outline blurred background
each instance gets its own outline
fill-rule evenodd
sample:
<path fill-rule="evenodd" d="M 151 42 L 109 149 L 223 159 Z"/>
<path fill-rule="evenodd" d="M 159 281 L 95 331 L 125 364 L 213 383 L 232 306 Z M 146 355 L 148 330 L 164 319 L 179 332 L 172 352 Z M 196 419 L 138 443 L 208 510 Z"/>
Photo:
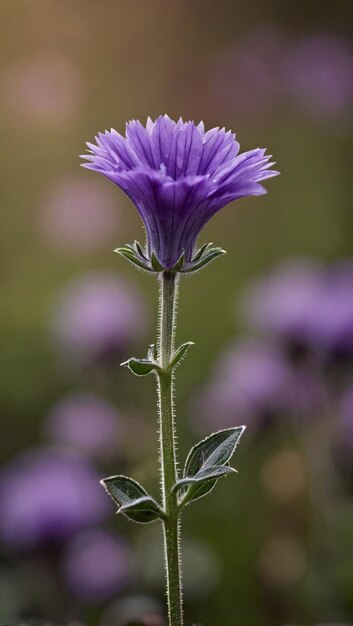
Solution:
<path fill-rule="evenodd" d="M 214 429 L 244 423 L 249 427 L 233 462 L 240 474 L 221 482 L 212 495 L 186 510 L 183 520 L 186 621 L 207 626 L 291 626 L 353 622 L 353 248 L 352 176 L 353 92 L 352 3 L 346 0 L 283 4 L 280 0 L 216 1 L 2 0 L 0 10 L 0 91 L 2 244 L 0 502 L 0 620 L 2 624 L 49 621 L 65 624 L 75 620 L 90 625 L 165 624 L 161 535 L 159 526 L 138 527 L 117 516 L 97 481 L 105 475 L 122 472 L 134 476 L 157 494 L 155 389 L 151 378 L 139 380 L 118 365 L 130 355 L 141 355 L 155 338 L 157 283 L 113 254 L 114 247 L 144 237 L 137 213 L 117 187 L 80 167 L 78 156 L 97 131 L 112 127 L 123 133 L 125 121 L 165 113 L 235 130 L 243 150 L 267 146 L 283 175 L 267 184 L 268 196 L 241 200 L 217 215 L 202 234 L 201 243 L 212 241 L 230 252 L 207 270 L 182 281 L 177 340 L 197 343 L 178 373 L 177 402 L 181 460 L 193 444 Z"/>

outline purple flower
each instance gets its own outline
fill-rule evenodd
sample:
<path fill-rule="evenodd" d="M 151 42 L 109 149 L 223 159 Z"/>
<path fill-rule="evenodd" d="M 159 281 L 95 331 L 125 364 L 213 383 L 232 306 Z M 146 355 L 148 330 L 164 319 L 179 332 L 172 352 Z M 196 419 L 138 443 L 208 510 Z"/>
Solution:
<path fill-rule="evenodd" d="M 265 23 L 259 24 L 231 43 L 230 47 L 222 51 L 216 59 L 215 64 L 210 76 L 207 76 L 211 97 L 216 103 L 233 115 L 237 112 L 258 117 L 270 112 L 279 101 L 281 82 L 279 78 L 279 66 L 288 45 L 287 36 L 280 30 L 276 24 Z M 222 93 L 222 98 L 218 97 Z"/>
<path fill-rule="evenodd" d="M 271 333 L 287 344 L 311 349 L 323 355 L 353 355 L 353 263 L 350 259 L 326 267 L 314 261 L 293 260 L 281 265 L 264 278 L 256 283 L 249 289 L 245 301 L 245 311 L 247 319 L 259 330 Z"/>
<path fill-rule="evenodd" d="M 106 272 L 99 272 L 77 277 L 62 291 L 56 304 L 53 322 L 53 331 L 59 347 L 85 365 L 90 365 L 102 362 L 107 362 L 121 357 L 126 347 L 145 333 L 147 324 L 147 316 L 145 304 L 134 286 L 116 275 Z"/>
<path fill-rule="evenodd" d="M 0 477 L 0 539 L 10 546 L 19 549 L 34 549 L 48 542 L 56 542 L 65 540 L 82 529 L 101 522 L 109 514 L 109 507 L 99 484 L 99 476 L 91 465 L 81 457 L 56 449 L 43 448 L 28 452 L 14 459 L 2 471 Z"/>
<path fill-rule="evenodd" d="M 67 544 L 63 558 L 63 573 L 67 584 L 75 596 L 91 602 L 107 599 L 117 594 L 130 582 L 132 571 L 132 559 L 129 547 L 121 538 L 102 530 L 91 529 L 81 533 Z"/>
<path fill-rule="evenodd" d="M 353 357 L 353 259 L 348 259 L 336 263 L 328 267 L 324 273 L 323 278 L 324 285 L 321 300 L 317 302 L 317 312 L 315 318 L 315 324 L 313 334 L 313 339 L 317 345 L 327 353 L 336 356 Z"/>
<path fill-rule="evenodd" d="M 328 119 L 332 117 L 336 117 L 351 111 L 353 102 L 353 49 L 349 41 L 340 37 L 316 34 L 305 38 L 293 45 L 288 54 L 284 56 L 282 71 L 283 77 L 283 84 L 288 90 L 291 97 L 305 110 L 312 116 Z"/>
<path fill-rule="evenodd" d="M 106 459 L 116 453 L 121 442 L 121 423 L 118 415 L 113 406 L 91 393 L 76 393 L 66 397 L 56 404 L 49 414 L 45 426 L 45 435 L 54 443 L 68 446 L 82 452 L 89 457 L 95 459 Z"/>
<path fill-rule="evenodd" d="M 185 122 L 181 119 L 176 123 L 166 115 L 159 117 L 154 123 L 149 117 L 145 128 L 139 121 L 131 121 L 126 125 L 126 138 L 114 130 L 97 134 L 96 144 L 88 143 L 89 154 L 82 156 L 90 162 L 83 165 L 104 175 L 120 187 L 134 203 L 143 221 L 146 230 L 147 242 L 146 250 L 130 249 L 130 260 L 138 259 L 140 265 L 151 271 L 164 268 L 169 270 L 175 268 L 190 271 L 200 259 L 195 252 L 197 238 L 201 230 L 214 214 L 230 202 L 242 197 L 267 193 L 261 182 L 278 173 L 269 169 L 273 165 L 262 148 L 239 154 L 239 144 L 232 133 L 218 127 L 205 132 L 204 123 L 196 125 L 191 121 Z"/>
<path fill-rule="evenodd" d="M 203 423 L 207 423 L 209 427 L 225 427 L 239 423 L 247 422 L 255 418 L 270 418 L 287 408 L 288 399 L 291 387 L 291 368 L 284 355 L 276 347 L 264 341 L 252 340 L 244 340 L 232 343 L 221 356 L 209 383 L 200 393 L 194 404 L 195 413 Z"/>
<path fill-rule="evenodd" d="M 46 191 L 41 202 L 38 226 L 43 239 L 52 247 L 61 252 L 84 252 L 95 249 L 111 240 L 120 223 L 120 213 L 114 197 L 103 181 L 84 178 L 66 175 L 54 181 Z"/>
<path fill-rule="evenodd" d="M 31 56 L 27 53 L 22 59 L 10 65 L 1 78 L 1 93 L 4 106 L 10 120 L 17 124 L 22 124 L 28 130 L 34 126 L 60 128 L 77 119 L 83 96 L 83 89 L 82 80 L 78 66 L 67 56 L 60 54 L 51 54 L 44 50 L 42 53 Z"/>
<path fill-rule="evenodd" d="M 286 262 L 271 271 L 269 275 L 257 281 L 250 287 L 245 295 L 245 314 L 248 321 L 258 329 L 275 335 L 285 342 L 296 345 L 306 345 L 312 341 L 313 333 L 315 328 L 318 303 L 322 301 L 322 268 L 320 264 L 311 261 L 294 259 Z"/>

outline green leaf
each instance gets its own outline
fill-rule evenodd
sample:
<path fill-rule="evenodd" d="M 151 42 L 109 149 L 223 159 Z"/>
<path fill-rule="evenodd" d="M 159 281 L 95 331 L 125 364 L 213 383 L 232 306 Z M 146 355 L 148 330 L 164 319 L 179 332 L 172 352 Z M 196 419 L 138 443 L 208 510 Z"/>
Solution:
<path fill-rule="evenodd" d="M 112 499 L 118 506 L 118 513 L 122 513 L 130 520 L 140 523 L 149 523 L 166 516 L 156 501 L 152 497 L 148 495 L 145 489 L 136 481 L 131 478 L 121 475 L 117 475 L 102 480 L 101 483 Z"/>
<path fill-rule="evenodd" d="M 190 502 L 201 498 L 211 492 L 219 479 L 226 476 L 231 473 L 236 473 L 235 469 L 228 466 L 213 466 L 200 470 L 196 476 L 192 477 L 188 477 L 179 480 L 176 484 L 176 489 L 182 491 L 182 496 L 180 502 L 183 507 Z"/>
<path fill-rule="evenodd" d="M 189 454 L 185 464 L 183 479 L 179 480 L 174 488 L 181 490 L 181 498 L 180 502 L 182 506 L 193 500 L 199 499 L 211 491 L 215 485 L 218 479 L 234 471 L 228 464 L 246 427 L 242 426 L 219 431 L 206 438 L 193 447 Z"/>
<path fill-rule="evenodd" d="M 245 426 L 239 426 L 218 431 L 209 436 L 194 446 L 187 457 L 184 470 L 184 477 L 196 475 L 201 469 L 216 465 L 225 465 L 231 458 L 236 448 L 245 429 Z"/>
<path fill-rule="evenodd" d="M 194 342 L 190 341 L 181 345 L 175 352 L 168 367 L 170 369 L 172 369 L 177 366 L 186 354 L 190 346 L 194 345 Z"/>
<path fill-rule="evenodd" d="M 207 481 L 213 479 L 217 479 L 228 474 L 237 472 L 238 471 L 228 465 L 224 466 L 211 466 L 203 469 L 198 472 L 195 476 L 191 476 L 183 478 L 178 480 L 174 488 L 178 490 L 184 486 L 193 485 Z"/>
<path fill-rule="evenodd" d="M 145 376 L 151 373 L 160 369 L 157 363 L 148 359 L 143 359 L 131 358 L 121 364 L 121 366 L 125 366 L 137 376 Z"/>

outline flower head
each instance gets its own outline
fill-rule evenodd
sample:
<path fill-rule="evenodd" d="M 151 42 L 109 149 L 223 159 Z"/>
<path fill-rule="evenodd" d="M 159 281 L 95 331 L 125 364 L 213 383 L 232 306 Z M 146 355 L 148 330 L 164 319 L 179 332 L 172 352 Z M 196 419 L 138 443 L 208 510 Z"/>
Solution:
<path fill-rule="evenodd" d="M 185 122 L 180 118 L 177 123 L 165 115 L 153 122 L 149 117 L 145 128 L 138 120 L 127 123 L 125 138 L 113 129 L 97 135 L 96 144 L 88 143 L 89 154 L 83 156 L 88 162 L 83 166 L 103 174 L 119 186 L 134 203 L 145 225 L 147 242 L 145 251 L 137 244 L 119 250 L 130 260 L 151 271 L 176 269 L 180 271 L 193 271 L 224 251 L 204 247 L 196 253 L 197 237 L 204 226 L 216 212 L 232 201 L 242 197 L 267 193 L 261 182 L 279 173 L 270 169 L 273 164 L 269 162 L 270 157 L 260 148 L 239 154 L 239 144 L 232 133 L 216 127 L 206 132 L 203 123 L 196 125 L 193 121 Z"/>

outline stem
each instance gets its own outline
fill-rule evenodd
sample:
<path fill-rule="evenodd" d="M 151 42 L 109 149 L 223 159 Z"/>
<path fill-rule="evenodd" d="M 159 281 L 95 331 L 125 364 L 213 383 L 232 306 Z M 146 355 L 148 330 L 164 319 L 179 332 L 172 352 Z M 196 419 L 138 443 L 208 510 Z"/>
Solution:
<path fill-rule="evenodd" d="M 170 272 L 163 272 L 160 277 L 159 325 L 158 334 L 158 343 L 159 363 L 161 370 L 158 375 L 159 424 L 160 442 L 160 455 L 161 489 L 164 509 L 166 513 L 166 520 L 163 519 L 165 563 L 166 570 L 169 626 L 183 626 L 182 592 L 181 579 L 181 560 L 179 540 L 179 517 L 176 494 L 170 492 L 177 479 L 176 441 L 174 419 L 174 373 L 167 369 L 174 351 L 174 341 L 176 317 L 178 274 Z"/>

